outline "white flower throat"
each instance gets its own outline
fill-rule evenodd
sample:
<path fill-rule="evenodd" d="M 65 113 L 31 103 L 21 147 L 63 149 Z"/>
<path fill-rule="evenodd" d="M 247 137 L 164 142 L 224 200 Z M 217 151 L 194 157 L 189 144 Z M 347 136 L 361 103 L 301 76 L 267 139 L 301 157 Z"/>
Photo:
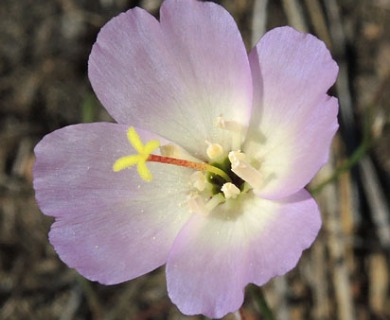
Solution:
<path fill-rule="evenodd" d="M 206 153 L 209 159 L 209 162 L 200 162 L 180 148 L 171 144 L 160 146 L 159 140 L 151 140 L 144 145 L 134 127 L 130 127 L 127 132 L 127 137 L 130 143 L 138 153 L 133 155 L 125 156 L 117 159 L 113 165 L 113 171 L 117 172 L 130 167 L 137 166 L 138 173 L 142 179 L 148 182 L 154 179 L 146 164 L 148 162 L 156 162 L 185 167 L 195 169 L 190 180 L 192 188 L 188 196 L 188 204 L 191 211 L 195 212 L 210 213 L 217 205 L 236 198 L 252 189 L 256 189 L 260 188 L 262 179 L 260 173 L 250 162 L 245 153 L 239 150 L 241 143 L 240 133 L 241 127 L 238 123 L 232 122 L 224 121 L 222 117 L 218 117 L 215 124 L 219 128 L 233 131 L 232 137 L 232 143 L 233 151 L 226 152 L 220 144 L 214 142 L 206 141 Z M 158 148 L 160 148 L 161 155 L 152 154 Z"/>

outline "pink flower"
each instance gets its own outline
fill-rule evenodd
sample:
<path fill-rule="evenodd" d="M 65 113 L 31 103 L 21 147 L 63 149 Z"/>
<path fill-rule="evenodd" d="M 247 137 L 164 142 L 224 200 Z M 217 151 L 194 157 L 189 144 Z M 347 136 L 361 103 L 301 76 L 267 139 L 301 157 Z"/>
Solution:
<path fill-rule="evenodd" d="M 231 16 L 219 5 L 191 0 L 167 0 L 162 4 L 159 21 L 140 8 L 135 8 L 114 18 L 103 27 L 92 50 L 89 61 L 89 77 L 99 99 L 117 123 L 97 123 L 68 126 L 45 136 L 35 149 L 34 185 L 39 206 L 44 213 L 55 218 L 50 234 L 50 241 L 63 261 L 89 279 L 106 284 L 115 284 L 135 278 L 165 264 L 169 296 L 183 313 L 220 317 L 239 308 L 243 302 L 245 286 L 250 282 L 261 286 L 273 277 L 284 274 L 295 266 L 303 251 L 313 243 L 321 224 L 320 213 L 314 200 L 304 188 L 328 158 L 331 141 L 338 127 L 337 120 L 338 104 L 336 99 L 327 95 L 327 91 L 336 79 L 338 68 L 324 44 L 313 36 L 298 32 L 289 27 L 277 28 L 267 33 L 248 55 L 236 25 Z"/>

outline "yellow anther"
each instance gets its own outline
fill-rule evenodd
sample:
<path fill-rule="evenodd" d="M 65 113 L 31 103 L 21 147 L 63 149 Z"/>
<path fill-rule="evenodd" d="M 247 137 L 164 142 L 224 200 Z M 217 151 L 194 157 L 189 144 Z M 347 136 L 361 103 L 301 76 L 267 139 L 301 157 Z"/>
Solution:
<path fill-rule="evenodd" d="M 137 170 L 139 174 L 142 179 L 148 182 L 152 180 L 152 175 L 146 165 L 146 161 L 147 161 L 151 153 L 160 146 L 159 141 L 155 140 L 151 140 L 144 145 L 135 129 L 132 127 L 130 127 L 127 133 L 127 137 L 130 143 L 139 154 L 126 156 L 122 157 L 115 161 L 112 168 L 115 173 L 131 166 L 137 165 Z"/>

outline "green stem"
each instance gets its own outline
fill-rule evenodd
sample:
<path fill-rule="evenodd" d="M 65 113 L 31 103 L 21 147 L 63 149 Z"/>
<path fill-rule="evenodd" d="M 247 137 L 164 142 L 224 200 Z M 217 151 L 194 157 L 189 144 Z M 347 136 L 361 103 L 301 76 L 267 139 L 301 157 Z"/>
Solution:
<path fill-rule="evenodd" d="M 337 180 L 341 174 L 342 174 L 347 171 L 348 171 L 359 162 L 359 160 L 363 158 L 369 148 L 370 147 L 368 143 L 363 142 L 344 163 L 337 168 L 336 169 L 331 176 L 326 179 L 321 183 L 313 188 L 310 189 L 310 191 L 313 196 L 318 194 L 327 185 Z"/>
<path fill-rule="evenodd" d="M 84 294 L 85 297 L 90 310 L 92 314 L 94 319 L 101 319 L 102 317 L 102 312 L 101 305 L 98 298 L 96 293 L 88 280 L 83 277 L 79 275 L 76 275 L 76 279 L 80 285 Z"/>
<path fill-rule="evenodd" d="M 313 188 L 309 190 L 313 196 L 319 194 L 326 185 L 335 181 L 339 178 L 339 176 L 345 172 L 350 170 L 354 166 L 365 156 L 368 150 L 369 150 L 373 143 L 370 131 L 372 120 L 372 116 L 368 111 L 364 118 L 365 120 L 363 126 L 363 138 L 361 143 L 357 149 L 352 153 L 350 157 L 339 166 L 333 173 L 333 174 L 321 183 Z"/>
<path fill-rule="evenodd" d="M 271 308 L 269 306 L 265 296 L 262 289 L 259 287 L 251 286 L 249 289 L 252 296 L 252 297 L 259 308 L 262 316 L 263 316 L 265 320 L 275 320 L 275 316 L 274 318 Z"/>

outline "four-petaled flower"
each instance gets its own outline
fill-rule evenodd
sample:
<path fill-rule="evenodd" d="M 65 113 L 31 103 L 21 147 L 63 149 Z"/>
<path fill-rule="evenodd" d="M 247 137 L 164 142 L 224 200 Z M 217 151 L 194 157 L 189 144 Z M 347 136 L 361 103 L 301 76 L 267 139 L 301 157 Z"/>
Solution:
<path fill-rule="evenodd" d="M 321 221 L 317 204 L 304 188 L 328 158 L 331 141 L 337 129 L 338 102 L 326 93 L 337 77 L 338 68 L 324 44 L 313 36 L 298 32 L 289 27 L 277 28 L 267 33 L 248 55 L 236 25 L 230 15 L 221 7 L 213 3 L 190 0 L 165 0 L 161 7 L 159 21 L 140 8 L 131 9 L 108 22 L 100 32 L 89 59 L 89 77 L 99 99 L 117 123 L 99 123 L 68 126 L 46 136 L 35 148 L 34 185 L 39 206 L 44 213 L 56 218 L 50 233 L 50 240 L 63 261 L 89 279 L 106 284 L 115 284 L 137 277 L 165 264 L 169 296 L 183 313 L 221 317 L 227 313 L 239 309 L 243 301 L 245 286 L 249 283 L 262 285 L 275 276 L 284 274 L 295 266 L 304 249 L 311 245 L 320 229 Z"/>

